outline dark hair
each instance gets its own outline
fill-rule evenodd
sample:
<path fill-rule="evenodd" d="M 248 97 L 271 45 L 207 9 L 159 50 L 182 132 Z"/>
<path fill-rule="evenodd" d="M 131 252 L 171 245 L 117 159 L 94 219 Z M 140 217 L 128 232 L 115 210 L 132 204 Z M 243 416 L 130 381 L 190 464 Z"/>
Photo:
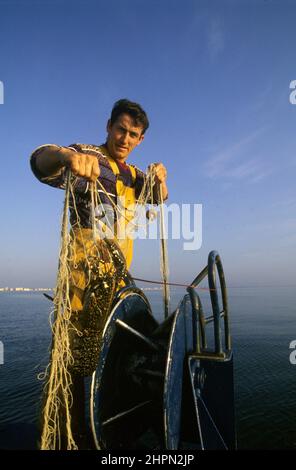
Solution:
<path fill-rule="evenodd" d="M 142 135 L 147 130 L 149 126 L 149 122 L 146 113 L 138 103 L 132 102 L 127 99 L 119 99 L 114 105 L 111 114 L 110 122 L 112 126 L 119 116 L 124 113 L 129 114 L 134 120 L 137 126 L 142 126 L 143 128 Z"/>

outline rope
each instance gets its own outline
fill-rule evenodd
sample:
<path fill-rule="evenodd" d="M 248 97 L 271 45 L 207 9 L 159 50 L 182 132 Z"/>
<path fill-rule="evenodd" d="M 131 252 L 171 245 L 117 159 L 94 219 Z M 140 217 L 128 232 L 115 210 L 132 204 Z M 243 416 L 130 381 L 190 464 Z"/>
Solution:
<path fill-rule="evenodd" d="M 153 169 L 153 165 L 147 170 L 147 171 L 143 186 L 140 194 L 137 200 L 135 205 L 134 212 L 136 214 L 139 206 L 147 205 L 149 200 L 150 200 L 149 204 L 154 205 L 153 191 L 153 187 L 155 183 L 155 177 Z M 100 181 L 97 178 L 96 183 L 104 193 L 111 205 L 113 209 L 116 214 L 122 217 L 131 225 L 137 228 L 142 227 L 146 227 L 150 222 L 140 225 L 139 223 L 135 223 L 129 218 L 125 216 L 125 211 L 118 207 L 108 193 Z M 98 195 L 97 199 L 100 197 Z"/>
<path fill-rule="evenodd" d="M 164 210 L 162 188 L 160 184 L 159 189 L 160 211 L 160 249 L 161 255 L 160 264 L 160 268 L 162 276 L 164 314 L 164 318 L 169 317 L 169 308 L 170 296 L 168 278 L 169 278 L 168 257 L 165 225 Z M 148 168 L 141 192 L 137 200 L 134 212 L 137 213 L 138 207 L 145 205 L 150 201 L 150 205 L 154 203 L 154 193 L 153 188 L 155 184 L 155 169 L 153 164 Z M 97 179 L 97 183 L 112 205 L 114 211 L 135 227 L 139 228 L 141 226 L 137 223 L 136 225 L 132 220 L 126 218 L 124 211 L 120 210 L 108 194 L 101 182 Z M 147 228 L 149 221 L 144 226 Z"/>
<path fill-rule="evenodd" d="M 72 181 L 71 172 L 67 172 L 64 204 L 63 208 L 61 228 L 61 244 L 59 256 L 59 262 L 53 309 L 51 313 L 52 342 L 50 362 L 43 374 L 39 374 L 39 378 L 47 378 L 44 388 L 44 403 L 42 415 L 41 450 L 77 450 L 78 446 L 75 441 L 78 430 L 74 429 L 71 416 L 73 403 L 72 386 L 72 374 L 83 376 L 91 375 L 96 366 L 101 345 L 101 337 L 105 322 L 110 312 L 113 299 L 118 286 L 123 285 L 127 275 L 125 262 L 115 240 L 102 237 L 101 228 L 97 223 L 95 211 L 96 206 L 100 204 L 95 185 L 90 185 L 91 221 L 91 228 L 82 227 L 77 208 Z M 69 218 L 70 198 L 71 196 L 71 208 L 75 213 L 75 223 L 69 231 Z"/>
<path fill-rule="evenodd" d="M 164 319 L 168 318 L 169 314 L 169 305 L 170 297 L 168 281 L 169 274 L 168 261 L 167 245 L 164 219 L 163 200 L 162 189 L 161 184 L 159 188 L 160 202 L 160 235 L 161 257 L 161 272 L 163 280 L 163 292 L 164 314 Z"/>
<path fill-rule="evenodd" d="M 201 287 L 192 286 L 191 284 L 185 284 L 168 282 L 166 284 L 170 286 L 180 287 L 184 287 L 186 288 L 190 287 L 194 287 L 195 289 L 209 291 L 216 291 L 216 289 L 205 288 Z M 160 285 L 164 286 L 164 282 L 162 281 L 149 280 L 141 278 L 138 278 L 133 276 L 133 278 L 134 280 L 143 282 L 148 283 Z"/>
<path fill-rule="evenodd" d="M 51 361 L 45 373 L 45 377 L 50 367 L 49 377 L 45 387 L 46 395 L 45 405 L 43 411 L 43 426 L 41 440 L 41 450 L 51 450 L 61 448 L 61 426 L 65 425 L 67 440 L 66 445 L 67 449 L 78 449 L 72 434 L 71 425 L 71 417 L 70 410 L 73 398 L 70 389 L 71 383 L 71 377 L 68 371 L 69 367 L 73 362 L 69 341 L 69 334 L 71 310 L 71 305 L 69 295 L 68 251 L 69 238 L 68 231 L 68 219 L 70 184 L 70 172 L 68 172 L 66 179 L 66 191 L 62 218 L 61 239 L 61 245 L 59 259 L 59 266 L 57 280 L 56 294 L 54 298 L 54 318 L 52 326 L 53 342 L 51 353 Z M 63 409 L 63 417 L 65 422 L 61 424 L 61 409 Z"/>

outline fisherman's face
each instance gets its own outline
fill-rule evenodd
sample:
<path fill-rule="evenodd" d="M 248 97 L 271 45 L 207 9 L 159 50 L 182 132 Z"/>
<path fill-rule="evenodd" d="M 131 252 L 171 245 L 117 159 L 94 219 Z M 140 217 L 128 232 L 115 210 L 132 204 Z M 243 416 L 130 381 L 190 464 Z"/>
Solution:
<path fill-rule="evenodd" d="M 128 114 L 124 113 L 123 115 L 122 113 L 112 125 L 109 119 L 107 126 L 107 146 L 110 154 L 114 159 L 119 161 L 124 162 L 135 147 L 141 143 L 144 139 L 143 128 L 142 126 L 137 126 L 133 118 Z"/>

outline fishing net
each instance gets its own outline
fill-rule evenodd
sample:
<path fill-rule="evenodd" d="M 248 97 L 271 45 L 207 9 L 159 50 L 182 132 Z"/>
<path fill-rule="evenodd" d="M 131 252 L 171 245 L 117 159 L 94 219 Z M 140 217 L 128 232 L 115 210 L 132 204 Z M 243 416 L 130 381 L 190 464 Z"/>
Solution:
<path fill-rule="evenodd" d="M 85 376 L 91 375 L 96 367 L 100 351 L 102 334 L 117 290 L 124 285 L 130 277 L 116 234 L 108 220 L 100 221 L 96 215 L 101 204 L 98 188 L 104 189 L 99 181 L 90 184 L 90 200 L 92 219 L 91 228 L 82 227 L 75 201 L 74 178 L 69 171 L 66 178 L 65 196 L 62 219 L 58 274 L 51 317 L 52 339 L 50 362 L 45 372 L 44 400 L 42 419 L 41 449 L 47 450 L 60 449 L 74 450 L 78 448 L 72 428 L 71 409 L 73 402 L 72 388 L 74 375 Z M 138 207 L 153 202 L 154 171 L 152 167 L 147 173 L 141 193 L 133 210 L 137 212 Z M 136 226 L 131 215 L 127 217 L 126 212 L 118 207 L 110 198 L 110 203 L 118 218 Z M 76 213 L 75 224 L 69 225 L 69 208 Z"/>

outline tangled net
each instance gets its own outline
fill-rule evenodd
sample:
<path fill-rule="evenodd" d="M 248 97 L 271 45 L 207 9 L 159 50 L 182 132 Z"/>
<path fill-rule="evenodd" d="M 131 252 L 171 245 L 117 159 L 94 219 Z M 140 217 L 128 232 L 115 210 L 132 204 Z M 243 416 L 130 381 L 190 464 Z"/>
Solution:
<path fill-rule="evenodd" d="M 42 418 L 41 450 L 55 450 L 65 448 L 69 450 L 79 449 L 72 432 L 71 410 L 73 399 L 71 388 L 73 374 L 88 376 L 95 370 L 100 352 L 102 333 L 112 305 L 116 291 L 124 286 L 129 275 L 125 261 L 116 238 L 109 233 L 112 227 L 102 224 L 98 225 L 95 215 L 95 208 L 101 205 L 95 183 L 91 183 L 91 199 L 92 228 L 86 228 L 81 226 L 75 202 L 73 177 L 69 171 L 66 178 L 65 198 L 62 218 L 61 245 L 59 256 L 59 265 L 53 310 L 51 315 L 52 341 L 50 362 L 43 376 L 46 380 L 44 391 L 44 402 Z M 137 205 L 145 205 L 148 200 L 153 204 L 153 167 L 145 181 L 135 209 L 137 212 Z M 69 222 L 69 207 L 76 213 L 76 223 L 71 228 Z M 114 211 L 119 211 L 118 207 L 110 200 Z M 125 217 L 125 213 L 119 213 L 118 216 Z M 168 297 L 168 290 L 164 293 Z"/>

